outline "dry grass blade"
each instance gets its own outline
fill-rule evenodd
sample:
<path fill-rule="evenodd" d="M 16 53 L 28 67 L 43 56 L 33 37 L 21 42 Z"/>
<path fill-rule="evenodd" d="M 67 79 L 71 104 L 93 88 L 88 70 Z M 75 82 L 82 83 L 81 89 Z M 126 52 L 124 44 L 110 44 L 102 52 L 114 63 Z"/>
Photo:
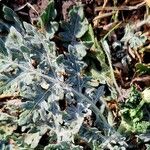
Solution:
<path fill-rule="evenodd" d="M 26 6 L 30 8 L 36 12 L 37 14 L 38 15 L 39 15 L 38 11 L 36 11 L 36 10 L 31 4 L 27 2 L 27 3 L 20 7 L 16 9 L 15 10 L 15 11 L 19 11 L 26 7 Z"/>
<path fill-rule="evenodd" d="M 6 94 L 2 94 L 1 96 L 0 94 L 0 101 L 11 100 L 19 98 L 19 95 Z"/>
<path fill-rule="evenodd" d="M 100 14 L 93 19 L 93 21 L 107 17 L 111 16 L 117 12 L 111 12 L 109 13 Z"/>
<path fill-rule="evenodd" d="M 104 52 L 105 51 L 108 61 L 110 68 L 111 77 L 117 92 L 118 92 L 119 98 L 120 96 L 123 101 L 122 93 L 116 81 L 113 69 L 111 59 L 109 46 L 107 42 L 105 42 L 107 41 L 103 39 L 101 42 Z"/>
<path fill-rule="evenodd" d="M 108 10 L 113 10 L 117 11 L 122 10 L 135 10 L 140 8 L 144 6 L 146 3 L 145 1 L 142 2 L 134 6 L 127 6 L 113 7 L 102 7 L 104 6 L 100 7 L 97 7 L 96 6 L 95 11 Z"/>

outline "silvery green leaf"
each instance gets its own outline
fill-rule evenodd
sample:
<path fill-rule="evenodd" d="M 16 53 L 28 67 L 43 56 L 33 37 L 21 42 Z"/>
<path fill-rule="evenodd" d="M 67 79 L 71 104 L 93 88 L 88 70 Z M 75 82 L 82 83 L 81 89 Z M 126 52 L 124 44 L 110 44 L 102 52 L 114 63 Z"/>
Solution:
<path fill-rule="evenodd" d="M 38 133 L 40 132 L 35 132 L 37 133 L 29 133 L 25 135 L 25 137 L 24 142 L 29 145 L 31 145 L 31 149 L 32 148 L 38 147 L 37 146 L 41 138 L 40 134 Z"/>
<path fill-rule="evenodd" d="M 32 84 L 27 85 L 27 83 L 25 83 L 21 82 L 20 85 L 20 95 L 25 98 L 29 99 L 33 99 L 32 98 L 37 96 L 37 94 L 38 94 L 36 89 L 35 88 Z"/>
<path fill-rule="evenodd" d="M 34 123 L 38 121 L 40 118 L 38 111 L 33 111 L 33 118 L 32 118 Z"/>
<path fill-rule="evenodd" d="M 124 37 L 120 40 L 126 43 L 125 44 L 129 43 L 130 47 L 136 49 L 142 46 L 144 46 L 142 45 L 146 42 L 147 38 L 147 37 L 143 35 L 139 35 L 136 33 L 135 32 L 132 26 L 128 24 L 127 26 L 126 24 L 125 33 Z"/>
<path fill-rule="evenodd" d="M 139 138 L 145 142 L 149 142 L 150 140 L 150 134 L 148 133 L 144 134 L 142 134 L 138 135 L 138 139 Z"/>
<path fill-rule="evenodd" d="M 87 94 L 96 105 L 97 100 L 98 101 L 100 101 L 100 97 L 104 95 L 105 91 L 104 90 L 104 86 L 101 86 L 96 89 L 94 88 L 87 88 L 86 94 L 87 92 Z"/>
<path fill-rule="evenodd" d="M 5 44 L 1 38 L 0 41 L 0 58 L 2 54 L 3 55 L 8 56 L 7 49 L 5 48 Z"/>
<path fill-rule="evenodd" d="M 43 44 L 42 42 L 44 49 L 45 47 L 45 50 L 50 58 L 55 60 L 56 58 L 55 59 L 56 55 L 56 46 L 54 42 L 50 41 L 51 42 L 47 41 L 43 41 Z"/>
<path fill-rule="evenodd" d="M 12 26 L 10 29 L 10 32 L 6 40 L 5 44 L 6 48 L 11 49 L 18 49 L 22 46 L 23 42 L 23 38 L 21 34 Z"/>
<path fill-rule="evenodd" d="M 32 113 L 31 115 L 30 111 L 27 110 L 22 113 L 21 114 L 19 117 L 18 124 L 21 126 L 28 124 L 31 120 Z"/>
<path fill-rule="evenodd" d="M 47 39 L 52 39 L 53 38 L 55 33 L 58 29 L 59 25 L 58 23 L 53 21 L 54 22 L 50 22 L 49 25 L 49 27 L 47 27 L 47 31 L 46 35 Z"/>
<path fill-rule="evenodd" d="M 145 144 L 147 150 L 149 150 L 150 148 L 150 144 Z"/>
<path fill-rule="evenodd" d="M 28 47 L 25 46 L 21 46 L 20 48 L 22 52 L 27 54 L 28 55 L 29 55 L 31 51 Z"/>
<path fill-rule="evenodd" d="M 26 22 L 23 22 L 23 25 L 27 34 L 31 36 L 35 36 L 33 35 L 36 34 L 37 29 L 33 26 L 30 24 Z"/>
<path fill-rule="evenodd" d="M 40 85 L 41 85 L 42 88 L 46 90 L 48 90 L 48 89 L 50 85 L 44 80 L 43 80 Z"/>
<path fill-rule="evenodd" d="M 114 120 L 113 115 L 111 111 L 108 111 L 108 115 L 107 119 L 109 124 L 112 126 L 113 126 L 114 122 Z"/>
<path fill-rule="evenodd" d="M 87 81 L 87 77 L 82 76 L 82 70 L 83 72 L 85 67 L 86 69 L 86 64 L 82 61 L 76 59 L 75 56 L 70 55 L 69 57 L 68 55 L 68 58 L 64 60 L 64 63 L 65 67 L 64 65 L 65 70 L 69 75 L 68 79 L 66 81 L 67 85 L 68 84 L 77 90 L 79 90 L 81 92 L 82 89 Z M 74 65 L 75 64 L 77 65 Z"/>
<path fill-rule="evenodd" d="M 136 48 L 140 47 L 146 42 L 147 38 L 143 36 L 144 37 L 140 36 L 142 37 L 135 35 L 129 40 L 130 47 L 132 48 Z"/>
<path fill-rule="evenodd" d="M 41 125 L 39 129 L 40 129 L 40 130 L 39 134 L 42 135 L 46 134 L 47 131 L 51 129 L 50 128 L 48 125 Z"/>
<path fill-rule="evenodd" d="M 40 105 L 41 108 L 47 110 L 48 112 L 48 107 L 49 109 L 47 102 L 45 100 L 41 102 Z"/>
<path fill-rule="evenodd" d="M 50 103 L 56 101 L 58 101 L 64 98 L 64 93 L 65 95 L 64 90 L 59 84 L 54 84 L 53 87 L 53 89 L 51 89 L 51 93 L 52 91 L 51 95 L 48 96 L 48 102 Z"/>
<path fill-rule="evenodd" d="M 10 120 L 15 121 L 16 119 L 16 118 L 12 116 L 5 113 L 0 112 L 0 121 L 12 121 Z"/>
<path fill-rule="evenodd" d="M 67 48 L 61 55 L 56 43 L 55 45 L 55 39 L 52 38 L 58 27 L 58 23 L 55 22 L 56 12 L 54 8 L 54 1 L 50 1 L 46 9 L 41 16 L 41 25 L 45 28 L 43 32 L 39 32 L 37 28 L 27 23 L 23 22 L 24 32 L 20 32 L 17 28 L 11 27 L 10 32 L 6 38 L 6 42 L 1 42 L 2 52 L 7 48 L 8 55 L 4 56 L 0 59 L 0 74 L 1 92 L 17 93 L 20 98 L 22 103 L 19 108 L 14 108 L 19 115 L 15 122 L 21 129 L 22 134 L 17 133 L 18 139 L 13 139 L 20 149 L 24 148 L 33 149 L 40 148 L 41 144 L 39 142 L 41 137 L 43 138 L 47 135 L 48 143 L 49 145 L 44 148 L 47 149 L 68 149 L 73 150 L 83 149 L 83 148 L 74 144 L 75 137 L 82 134 L 81 139 L 99 144 L 104 141 L 103 136 L 107 138 L 105 135 L 111 135 L 113 131 L 108 128 L 102 132 L 100 130 L 102 126 L 106 126 L 105 117 L 104 119 L 98 118 L 99 114 L 101 115 L 101 110 L 96 106 L 96 102 L 100 101 L 100 97 L 104 94 L 103 86 L 99 86 L 99 83 L 94 85 L 91 84 L 93 77 L 85 75 L 85 70 L 88 66 L 84 59 L 88 54 L 88 50 L 91 46 L 87 41 L 81 41 L 88 29 L 88 22 L 83 13 L 83 6 L 75 6 L 69 13 L 70 18 L 67 22 L 63 22 L 62 31 L 62 42 L 68 40 Z M 85 119 L 89 116 L 89 119 L 94 112 L 96 116 L 96 121 L 91 121 L 95 126 L 96 130 L 92 130 L 89 125 L 84 134 L 82 129 L 85 123 Z M 99 61 L 104 59 L 103 52 L 101 56 L 96 56 Z M 100 124 L 98 126 L 95 122 L 99 119 Z M 17 134 L 14 132 L 10 138 L 14 137 Z M 11 37 L 15 34 L 15 38 Z M 92 36 L 90 40 L 94 40 Z M 80 39 L 80 43 L 76 41 Z M 23 139 L 24 136 L 27 139 Z"/>
<path fill-rule="evenodd" d="M 40 110 L 39 108 L 39 112 L 41 119 L 41 120 L 45 121 L 49 118 L 47 118 L 47 114 L 45 110 L 41 108 Z"/>
<path fill-rule="evenodd" d="M 5 19 L 14 23 L 14 28 L 15 26 L 18 30 L 19 31 L 24 31 L 22 25 L 22 24 L 17 15 L 12 9 L 6 6 L 3 7 L 4 17 Z"/>
<path fill-rule="evenodd" d="M 73 46 L 69 45 L 68 48 L 69 54 L 66 54 L 67 57 L 65 58 L 64 56 L 64 60 L 62 62 L 64 65 L 64 67 L 66 71 L 69 75 L 71 74 L 73 78 L 81 78 L 80 73 L 86 68 L 86 64 L 82 61 L 80 60 L 76 54 L 76 50 Z M 77 65 L 74 65 L 75 64 Z"/>
<path fill-rule="evenodd" d="M 92 142 L 90 141 L 94 142 L 95 140 L 96 144 L 97 142 L 99 146 L 104 137 L 103 136 L 101 132 L 102 131 L 100 131 L 96 128 L 92 127 L 94 128 L 89 128 L 82 126 L 79 133 L 81 137 L 84 137 L 82 138 L 89 142 Z"/>
<path fill-rule="evenodd" d="M 81 43 L 75 43 L 73 46 L 71 45 L 68 46 L 68 50 L 80 60 L 82 60 L 85 55 L 87 54 L 86 49 L 87 51 L 87 47 Z"/>
<path fill-rule="evenodd" d="M 65 142 L 60 142 L 62 143 L 54 144 L 50 144 L 43 149 L 46 150 L 51 150 L 49 149 L 54 150 L 83 150 L 82 146 L 74 145 L 73 143 Z"/>
<path fill-rule="evenodd" d="M 1 19 L 0 21 L 0 31 L 1 33 L 5 32 L 3 33 L 7 32 L 5 33 L 9 32 L 9 26 L 6 22 L 5 24 Z M 4 41 L 5 38 L 5 35 L 0 35 L 0 39 L 1 37 Z"/>
<path fill-rule="evenodd" d="M 83 8 L 82 6 L 75 6 L 69 13 L 70 20 L 67 22 L 62 22 L 61 26 L 64 31 L 65 32 L 61 32 L 60 35 L 62 38 L 62 40 L 67 41 L 76 41 L 76 38 L 80 38 L 85 34 L 88 29 L 88 22 L 86 18 L 84 17 Z"/>
<path fill-rule="evenodd" d="M 12 64 L 11 62 L 7 63 L 7 64 L 2 61 L 4 60 L 0 60 L 1 63 L 0 70 L 1 73 L 6 72 L 7 69 L 7 71 L 11 68 Z M 6 77 L 6 75 L 2 75 L 1 77 L 5 77 L 4 76 Z M 7 79 L 8 79 L 8 78 L 7 77 Z"/>

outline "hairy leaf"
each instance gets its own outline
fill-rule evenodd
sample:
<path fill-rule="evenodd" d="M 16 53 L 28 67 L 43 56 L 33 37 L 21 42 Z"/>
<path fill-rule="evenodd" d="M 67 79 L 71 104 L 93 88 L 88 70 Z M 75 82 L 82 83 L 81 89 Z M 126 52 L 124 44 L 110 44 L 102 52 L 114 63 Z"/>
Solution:
<path fill-rule="evenodd" d="M 84 17 L 83 8 L 82 6 L 77 6 L 79 7 L 74 7 L 69 13 L 70 20 L 67 22 L 62 22 L 61 26 L 64 31 L 60 33 L 60 35 L 63 39 L 62 40 L 66 41 L 75 42 L 77 38 L 81 38 L 86 32 L 88 29 L 88 22 L 86 18 Z"/>

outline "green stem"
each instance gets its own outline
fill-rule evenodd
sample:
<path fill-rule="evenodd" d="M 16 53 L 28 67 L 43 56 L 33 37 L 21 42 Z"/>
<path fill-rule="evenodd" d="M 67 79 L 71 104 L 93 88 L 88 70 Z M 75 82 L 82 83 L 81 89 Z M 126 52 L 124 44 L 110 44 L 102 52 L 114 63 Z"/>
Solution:
<path fill-rule="evenodd" d="M 101 40 L 102 45 L 103 49 L 104 50 L 107 57 L 110 68 L 111 77 L 113 81 L 115 87 L 117 91 L 121 98 L 122 96 L 122 94 L 118 85 L 116 81 L 113 69 L 111 59 L 109 46 L 106 40 Z"/>

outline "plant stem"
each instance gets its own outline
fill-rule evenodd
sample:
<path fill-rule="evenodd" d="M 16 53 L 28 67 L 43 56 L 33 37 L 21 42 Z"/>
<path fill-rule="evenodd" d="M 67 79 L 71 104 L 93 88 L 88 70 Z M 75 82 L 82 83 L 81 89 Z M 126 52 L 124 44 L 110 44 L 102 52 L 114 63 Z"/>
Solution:
<path fill-rule="evenodd" d="M 120 97 L 122 97 L 122 94 L 118 85 L 116 81 L 113 69 L 111 59 L 109 46 L 106 40 L 101 40 L 102 45 L 103 49 L 104 50 L 107 57 L 110 68 L 111 77 L 113 81 L 115 87 Z"/>

